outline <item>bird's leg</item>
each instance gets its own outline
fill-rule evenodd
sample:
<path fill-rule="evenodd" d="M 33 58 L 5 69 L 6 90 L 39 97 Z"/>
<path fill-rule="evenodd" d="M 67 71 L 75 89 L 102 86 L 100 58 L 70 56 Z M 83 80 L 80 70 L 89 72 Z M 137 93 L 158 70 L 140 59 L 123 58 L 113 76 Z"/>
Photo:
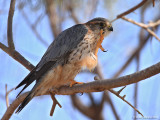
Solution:
<path fill-rule="evenodd" d="M 107 52 L 102 46 L 101 44 L 100 48 L 103 52 Z"/>
<path fill-rule="evenodd" d="M 83 82 L 77 82 L 74 80 L 70 80 L 70 87 L 71 87 L 75 84 L 83 84 Z"/>
<path fill-rule="evenodd" d="M 103 52 L 106 52 L 104 48 L 101 46 L 103 45 L 101 45 L 104 39 L 104 35 L 103 30 L 102 28 L 100 31 L 100 38 L 97 43 L 95 53 L 96 56 L 98 52 L 99 47 Z"/>

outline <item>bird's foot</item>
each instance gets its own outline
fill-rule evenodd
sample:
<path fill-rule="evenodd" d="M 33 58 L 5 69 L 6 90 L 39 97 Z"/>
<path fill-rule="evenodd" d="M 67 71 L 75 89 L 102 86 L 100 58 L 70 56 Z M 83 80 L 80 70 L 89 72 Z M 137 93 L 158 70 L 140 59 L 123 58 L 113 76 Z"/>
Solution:
<path fill-rule="evenodd" d="M 107 52 L 102 46 L 101 44 L 100 48 L 103 52 Z"/>
<path fill-rule="evenodd" d="M 74 80 L 70 80 L 70 87 L 71 87 L 76 84 L 83 84 L 83 82 L 77 82 Z"/>

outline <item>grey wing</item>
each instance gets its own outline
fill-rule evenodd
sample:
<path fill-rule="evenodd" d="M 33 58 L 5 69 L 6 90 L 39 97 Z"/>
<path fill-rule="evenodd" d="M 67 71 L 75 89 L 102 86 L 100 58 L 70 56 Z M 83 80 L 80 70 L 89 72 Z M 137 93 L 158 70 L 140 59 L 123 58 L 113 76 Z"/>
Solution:
<path fill-rule="evenodd" d="M 85 36 L 88 31 L 84 25 L 82 24 L 78 24 L 66 30 L 59 34 L 55 40 L 52 43 L 49 47 L 44 55 L 40 61 L 37 65 L 26 77 L 16 88 L 16 89 L 25 84 L 24 88 L 21 91 L 18 95 L 27 87 L 35 80 L 37 80 L 37 81 L 50 69 L 57 66 L 57 65 L 61 64 L 63 65 L 67 60 L 68 55 L 76 48 L 79 43 L 83 40 Z"/>
<path fill-rule="evenodd" d="M 58 59 L 63 58 L 63 56 L 64 56 L 69 52 L 70 52 L 77 47 L 77 46 L 83 39 L 87 32 L 88 31 L 84 25 L 80 24 L 78 25 L 76 25 L 66 30 L 59 35 L 49 47 L 48 49 L 42 58 L 37 67 L 37 70 L 41 69 L 41 68 L 46 62 L 51 61 L 56 61 Z"/>

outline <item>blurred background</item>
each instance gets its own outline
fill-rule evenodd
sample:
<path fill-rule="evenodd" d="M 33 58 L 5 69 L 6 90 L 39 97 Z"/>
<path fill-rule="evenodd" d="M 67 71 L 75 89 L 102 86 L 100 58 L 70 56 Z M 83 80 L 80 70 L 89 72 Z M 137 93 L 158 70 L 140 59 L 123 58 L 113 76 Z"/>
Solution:
<path fill-rule="evenodd" d="M 141 1 L 137 0 L 63 0 L 16 0 L 15 11 L 13 19 L 13 38 L 16 50 L 35 66 L 38 63 L 49 45 L 60 32 L 78 23 L 84 23 L 93 18 L 98 17 L 104 17 L 111 21 L 111 20 L 115 19 L 118 14 L 122 13 L 136 5 Z M 98 74 L 105 79 L 117 77 L 130 74 L 150 66 L 160 61 L 160 42 L 154 37 L 153 37 L 146 31 L 140 27 L 121 19 L 118 19 L 112 23 L 114 31 L 109 36 L 105 38 L 102 45 L 108 51 L 106 52 L 99 51 L 98 55 L 99 59 Z M 36 120 L 34 119 L 43 120 L 53 120 L 51 119 L 60 120 L 64 119 L 67 120 L 88 120 L 92 119 L 101 120 L 126 120 L 135 119 L 136 116 L 142 117 L 134 111 L 131 107 L 116 96 L 109 92 L 104 94 L 104 92 L 96 92 L 98 93 L 82 94 L 77 94 L 72 96 L 66 95 L 57 95 L 56 97 L 62 106 L 62 108 L 56 107 L 53 117 L 49 115 L 52 104 L 52 101 L 49 95 L 42 96 L 34 98 L 19 114 L 13 114 L 10 120 Z M 121 92 L 121 96 L 126 95 L 125 99 L 133 105 L 146 117 L 155 117 L 156 119 L 160 119 L 160 90 L 159 86 L 160 82 L 160 73 L 158 75 L 136 84 L 129 85 Z M 12 58 L 6 53 L 0 49 L 0 119 L 7 109 L 5 97 L 6 93 L 5 88 L 6 84 L 8 89 L 9 90 L 17 86 L 29 72 L 26 68 Z M 150 22 L 154 22 L 160 19 L 160 0 L 155 0 L 155 5 L 153 8 L 152 0 L 148 0 L 143 6 L 126 16 L 126 17 L 138 22 L 141 22 L 147 24 Z M 10 2 L 9 0 L 0 0 L 0 42 L 7 46 L 7 21 Z M 96 74 L 86 71 L 77 75 L 75 79 L 76 81 L 87 82 L 93 81 Z M 20 90 L 20 89 L 14 90 L 8 95 L 10 105 L 15 99 Z M 151 28 L 160 38 L 160 27 Z M 34 84 L 31 84 L 25 91 L 30 91 Z M 118 90 L 121 88 L 117 88 L 113 90 Z"/>

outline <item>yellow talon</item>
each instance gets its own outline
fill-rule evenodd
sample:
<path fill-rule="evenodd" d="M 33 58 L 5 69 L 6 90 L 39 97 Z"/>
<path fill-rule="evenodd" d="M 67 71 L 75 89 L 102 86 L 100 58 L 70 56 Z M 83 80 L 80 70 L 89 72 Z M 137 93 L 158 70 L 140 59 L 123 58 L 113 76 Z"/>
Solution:
<path fill-rule="evenodd" d="M 77 82 L 73 80 L 70 80 L 71 84 L 70 82 L 70 87 L 71 87 L 76 84 L 83 84 L 83 82 Z"/>

